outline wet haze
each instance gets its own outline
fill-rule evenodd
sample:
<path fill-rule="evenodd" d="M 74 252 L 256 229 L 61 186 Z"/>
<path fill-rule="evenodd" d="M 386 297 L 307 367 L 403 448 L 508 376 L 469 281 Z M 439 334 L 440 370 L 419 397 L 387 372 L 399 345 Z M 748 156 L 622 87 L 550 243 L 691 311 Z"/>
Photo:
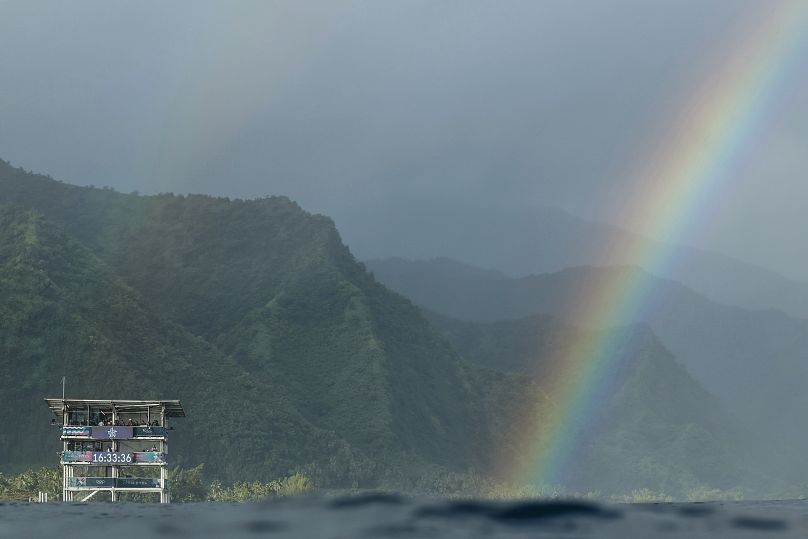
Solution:
<path fill-rule="evenodd" d="M 126 192 L 198 192 L 243 197 L 285 194 L 307 209 L 332 215 L 348 237 L 366 208 L 404 213 L 424 202 L 446 205 L 449 220 L 453 204 L 501 207 L 512 205 L 556 206 L 583 217 L 621 224 L 617 209 L 636 169 L 704 77 L 732 52 L 732 35 L 759 17 L 767 4 L 750 1 L 560 0 L 556 1 L 236 2 L 52 2 L 0 1 L 0 158 L 71 183 L 107 185 Z M 755 143 L 738 156 L 737 173 L 711 202 L 708 225 L 684 240 L 808 281 L 808 248 L 802 234 L 808 227 L 805 139 L 808 135 L 808 64 L 806 60 L 787 73 L 755 133 Z"/>

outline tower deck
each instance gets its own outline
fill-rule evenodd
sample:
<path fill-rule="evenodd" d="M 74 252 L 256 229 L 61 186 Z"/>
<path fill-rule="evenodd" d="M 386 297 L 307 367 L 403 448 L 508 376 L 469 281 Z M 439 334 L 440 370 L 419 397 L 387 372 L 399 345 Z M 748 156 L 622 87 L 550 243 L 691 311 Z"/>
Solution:
<path fill-rule="evenodd" d="M 45 400 L 54 415 L 53 424 L 60 427 L 60 439 L 62 446 L 60 461 L 63 472 L 63 501 L 87 501 L 100 492 L 108 492 L 111 501 L 118 501 L 121 492 L 159 493 L 160 503 L 170 503 L 169 482 L 167 478 L 169 432 L 174 429 L 169 423 L 175 418 L 186 416 L 179 400 L 99 400 L 50 398 Z"/>

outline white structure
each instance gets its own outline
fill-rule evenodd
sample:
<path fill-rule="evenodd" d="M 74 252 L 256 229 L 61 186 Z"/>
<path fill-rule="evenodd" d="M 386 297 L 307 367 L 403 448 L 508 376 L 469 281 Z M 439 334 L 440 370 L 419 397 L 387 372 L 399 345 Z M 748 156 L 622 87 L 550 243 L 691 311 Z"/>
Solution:
<path fill-rule="evenodd" d="M 60 459 L 63 470 L 63 501 L 86 501 L 100 492 L 109 492 L 111 501 L 118 501 L 120 492 L 158 493 L 161 503 L 170 503 L 169 483 L 167 479 L 168 461 L 168 432 L 174 428 L 168 425 L 171 419 L 186 416 L 179 400 L 114 400 L 61 399 L 44 399 L 56 417 L 52 422 L 60 427 L 63 446 Z"/>

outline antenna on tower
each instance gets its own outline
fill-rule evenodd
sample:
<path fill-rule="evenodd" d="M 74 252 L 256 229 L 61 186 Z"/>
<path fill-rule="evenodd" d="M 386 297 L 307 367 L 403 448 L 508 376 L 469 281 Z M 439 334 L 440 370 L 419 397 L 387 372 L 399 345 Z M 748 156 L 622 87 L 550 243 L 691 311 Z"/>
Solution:
<path fill-rule="evenodd" d="M 65 396 L 66 377 L 66 375 L 65 377 L 63 374 L 62 381 L 62 399 L 64 402 Z"/>

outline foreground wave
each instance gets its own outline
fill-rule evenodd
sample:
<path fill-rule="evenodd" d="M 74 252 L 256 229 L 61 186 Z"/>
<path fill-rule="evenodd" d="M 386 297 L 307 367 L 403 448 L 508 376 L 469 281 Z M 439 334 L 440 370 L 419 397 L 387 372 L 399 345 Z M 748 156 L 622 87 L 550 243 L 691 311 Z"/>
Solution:
<path fill-rule="evenodd" d="M 84 539 L 141 539 L 145 537 L 197 537 L 202 538 L 270 536 L 280 538 L 441 538 L 590 537 L 689 537 L 808 537 L 808 502 L 794 501 L 636 504 L 632 505 L 605 505 L 576 501 L 533 501 L 499 502 L 409 499 L 393 495 L 374 494 L 339 498 L 317 497 L 275 500 L 257 504 L 198 503 L 165 505 L 149 504 L 61 504 L 0 503 L 0 538 L 80 536 Z"/>

